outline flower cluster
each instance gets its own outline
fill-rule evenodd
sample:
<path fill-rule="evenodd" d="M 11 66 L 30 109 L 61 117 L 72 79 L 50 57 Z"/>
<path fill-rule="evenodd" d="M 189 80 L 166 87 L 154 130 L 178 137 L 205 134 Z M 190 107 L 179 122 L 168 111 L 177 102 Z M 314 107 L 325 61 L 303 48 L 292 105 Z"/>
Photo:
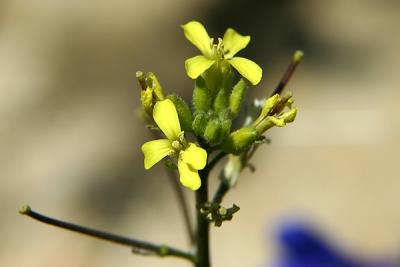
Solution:
<path fill-rule="evenodd" d="M 237 178 L 238 174 L 247 164 L 249 152 L 264 139 L 263 133 L 275 125 L 280 127 L 295 120 L 297 110 L 291 106 L 293 102 L 291 93 L 284 96 L 277 94 L 264 101 L 255 119 L 247 120 L 243 126 L 232 130 L 233 121 L 238 118 L 244 104 L 249 86 L 258 84 L 262 77 L 262 69 L 254 62 L 246 58 L 234 56 L 240 51 L 246 47 L 250 41 L 250 36 L 243 36 L 231 28 L 227 29 L 223 37 L 216 39 L 210 37 L 202 24 L 196 21 L 192 21 L 182 26 L 185 37 L 203 54 L 189 58 L 185 62 L 185 68 L 188 76 L 195 80 L 191 105 L 187 104 L 183 99 L 175 94 L 165 96 L 163 89 L 154 74 L 138 72 L 137 77 L 142 88 L 141 99 L 143 109 L 153 123 L 155 128 L 161 130 L 166 138 L 147 142 L 141 147 L 144 154 L 144 165 L 147 170 L 165 157 L 169 157 L 169 166 L 176 167 L 179 173 L 181 183 L 186 187 L 192 190 L 197 190 L 201 185 L 201 178 L 198 172 L 207 166 L 207 159 L 211 153 L 218 150 L 224 154 L 231 154 L 230 159 L 242 160 L 233 173 L 228 174 Z M 188 138 L 189 134 L 194 137 L 192 142 Z M 228 166 L 233 165 L 228 161 Z"/>

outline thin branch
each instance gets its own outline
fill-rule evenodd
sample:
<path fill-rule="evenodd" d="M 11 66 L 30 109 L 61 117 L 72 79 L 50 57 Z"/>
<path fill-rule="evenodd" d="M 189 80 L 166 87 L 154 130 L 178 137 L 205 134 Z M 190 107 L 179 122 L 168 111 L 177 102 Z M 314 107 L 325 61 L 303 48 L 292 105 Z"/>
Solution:
<path fill-rule="evenodd" d="M 125 237 L 106 232 L 71 223 L 48 217 L 34 211 L 28 206 L 23 206 L 19 212 L 41 222 L 65 229 L 87 235 L 93 237 L 130 247 L 141 250 L 154 252 L 154 254 L 162 257 L 167 256 L 171 256 L 186 259 L 194 263 L 195 261 L 195 256 L 188 252 L 182 251 L 178 249 L 165 245 L 157 245 L 149 242 Z"/>
<path fill-rule="evenodd" d="M 302 51 L 299 50 L 294 53 L 294 54 L 291 62 L 283 76 L 280 81 L 278 85 L 275 89 L 271 96 L 276 94 L 280 94 L 282 92 L 289 81 L 294 72 L 298 65 L 301 61 L 304 55 Z"/>

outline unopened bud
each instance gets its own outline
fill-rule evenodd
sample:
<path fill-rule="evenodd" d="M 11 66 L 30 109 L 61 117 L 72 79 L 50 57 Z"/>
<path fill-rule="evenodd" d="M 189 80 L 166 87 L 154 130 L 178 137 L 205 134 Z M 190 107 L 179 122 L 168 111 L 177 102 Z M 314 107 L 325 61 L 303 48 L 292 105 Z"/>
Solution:
<path fill-rule="evenodd" d="M 221 148 L 224 152 L 237 155 L 246 150 L 249 146 L 255 142 L 260 135 L 257 131 L 255 127 L 246 127 L 238 130 L 230 134 L 224 141 L 221 146 Z"/>
<path fill-rule="evenodd" d="M 193 104 L 195 112 L 207 112 L 211 107 L 211 101 L 212 101 L 210 92 L 206 85 L 205 81 L 202 76 L 199 76 L 196 80 L 194 89 L 193 94 Z"/>
<path fill-rule="evenodd" d="M 294 121 L 296 117 L 297 113 L 297 109 L 294 108 L 290 110 L 289 111 L 282 114 L 278 117 L 272 116 L 268 116 L 263 120 L 256 126 L 257 131 L 261 134 L 268 130 L 269 129 L 275 126 L 280 127 L 282 127 L 286 125 L 286 123 L 290 123 Z"/>
<path fill-rule="evenodd" d="M 240 111 L 246 95 L 248 88 L 248 86 L 244 79 L 241 79 L 233 88 L 230 97 L 229 101 L 229 105 L 231 112 L 233 118 L 237 117 Z"/>
<path fill-rule="evenodd" d="M 261 111 L 261 113 L 254 123 L 254 125 L 258 125 L 263 119 L 269 115 L 272 109 L 274 109 L 281 99 L 282 98 L 278 95 L 280 94 L 275 94 L 267 99 L 265 102 Z"/>
<path fill-rule="evenodd" d="M 172 94 L 167 97 L 169 99 L 174 103 L 179 118 L 180 124 L 183 130 L 188 132 L 192 130 L 192 125 L 193 119 L 192 114 L 188 105 L 182 98 L 177 95 Z"/>
<path fill-rule="evenodd" d="M 222 128 L 220 123 L 218 119 L 213 119 L 208 122 L 203 135 L 204 139 L 208 142 L 207 143 L 214 145 L 217 144 L 220 139 L 221 141 L 222 133 Z"/>
<path fill-rule="evenodd" d="M 192 124 L 192 129 L 194 133 L 198 136 L 202 136 L 204 132 L 207 125 L 208 119 L 208 114 L 204 112 L 198 112 L 194 117 Z"/>

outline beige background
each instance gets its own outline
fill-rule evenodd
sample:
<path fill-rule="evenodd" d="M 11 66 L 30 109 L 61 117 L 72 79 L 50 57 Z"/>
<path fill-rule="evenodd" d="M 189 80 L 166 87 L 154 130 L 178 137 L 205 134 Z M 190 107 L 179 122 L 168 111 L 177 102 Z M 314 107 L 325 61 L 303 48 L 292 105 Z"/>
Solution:
<path fill-rule="evenodd" d="M 227 196 L 226 205 L 236 203 L 242 208 L 233 221 L 212 230 L 213 266 L 260 266 L 266 262 L 272 262 L 275 254 L 274 231 L 279 222 L 288 217 L 306 218 L 318 225 L 349 250 L 362 255 L 393 255 L 398 252 L 400 237 L 399 177 L 398 173 L 400 138 L 399 104 L 400 66 L 400 5 L 398 1 L 358 0 L 318 1 L 186 1 L 180 0 L 160 1 L 36 1 L 2 0 L 0 6 L 0 205 L 2 216 L 0 223 L 0 266 L 189 266 L 186 262 L 172 259 L 144 258 L 131 254 L 128 248 L 116 246 L 40 224 L 16 214 L 22 204 L 29 203 L 34 209 L 56 217 L 143 239 L 186 247 L 183 226 L 172 189 L 160 166 L 148 172 L 144 172 L 140 145 L 150 138 L 136 114 L 139 92 L 134 75 L 136 70 L 154 71 L 168 92 L 177 91 L 189 100 L 192 83 L 184 74 L 183 60 L 198 53 L 184 38 L 179 25 L 193 19 L 201 20 L 214 36 L 222 35 L 225 28 L 231 26 L 253 36 L 249 48 L 241 54 L 257 61 L 266 72 L 261 85 L 252 89 L 252 96 L 266 96 L 278 81 L 293 51 L 301 47 L 307 56 L 289 86 L 294 92 L 299 114 L 295 123 L 283 129 L 273 129 L 268 136 L 272 139 L 272 144 L 261 149 L 255 159 L 256 173 L 245 172 L 237 188 Z M 193 192 L 186 191 L 188 198 L 193 199 Z"/>

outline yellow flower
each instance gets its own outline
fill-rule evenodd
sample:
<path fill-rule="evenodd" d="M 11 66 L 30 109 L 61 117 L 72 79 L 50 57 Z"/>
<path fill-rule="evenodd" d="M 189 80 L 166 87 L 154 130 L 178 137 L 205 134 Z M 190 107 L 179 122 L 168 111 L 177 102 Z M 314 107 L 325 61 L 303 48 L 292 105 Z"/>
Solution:
<path fill-rule="evenodd" d="M 201 51 L 203 55 L 193 57 L 186 60 L 185 63 L 186 72 L 190 78 L 195 79 L 215 64 L 226 62 L 236 69 L 240 74 L 254 85 L 258 84 L 260 82 L 262 75 L 262 69 L 254 62 L 248 59 L 241 57 L 234 57 L 234 55 L 247 46 L 250 41 L 250 36 L 242 36 L 234 30 L 230 28 L 227 29 L 224 35 L 223 39 L 218 38 L 218 44 L 214 44 L 214 39 L 210 38 L 206 30 L 202 24 L 196 21 L 192 21 L 182 26 L 183 28 L 185 37 L 195 46 Z"/>
<path fill-rule="evenodd" d="M 205 167 L 207 159 L 207 152 L 202 148 L 193 143 L 188 143 L 184 137 L 184 133 L 181 129 L 177 112 L 175 107 L 172 101 L 168 99 L 156 102 L 153 112 L 153 118 L 158 126 L 168 139 L 160 139 L 147 142 L 143 144 L 141 148 L 144 155 L 144 165 L 145 169 L 149 169 L 155 164 L 167 156 L 178 157 L 178 169 L 181 183 L 192 190 L 197 190 L 201 185 L 201 180 L 197 171 Z"/>

